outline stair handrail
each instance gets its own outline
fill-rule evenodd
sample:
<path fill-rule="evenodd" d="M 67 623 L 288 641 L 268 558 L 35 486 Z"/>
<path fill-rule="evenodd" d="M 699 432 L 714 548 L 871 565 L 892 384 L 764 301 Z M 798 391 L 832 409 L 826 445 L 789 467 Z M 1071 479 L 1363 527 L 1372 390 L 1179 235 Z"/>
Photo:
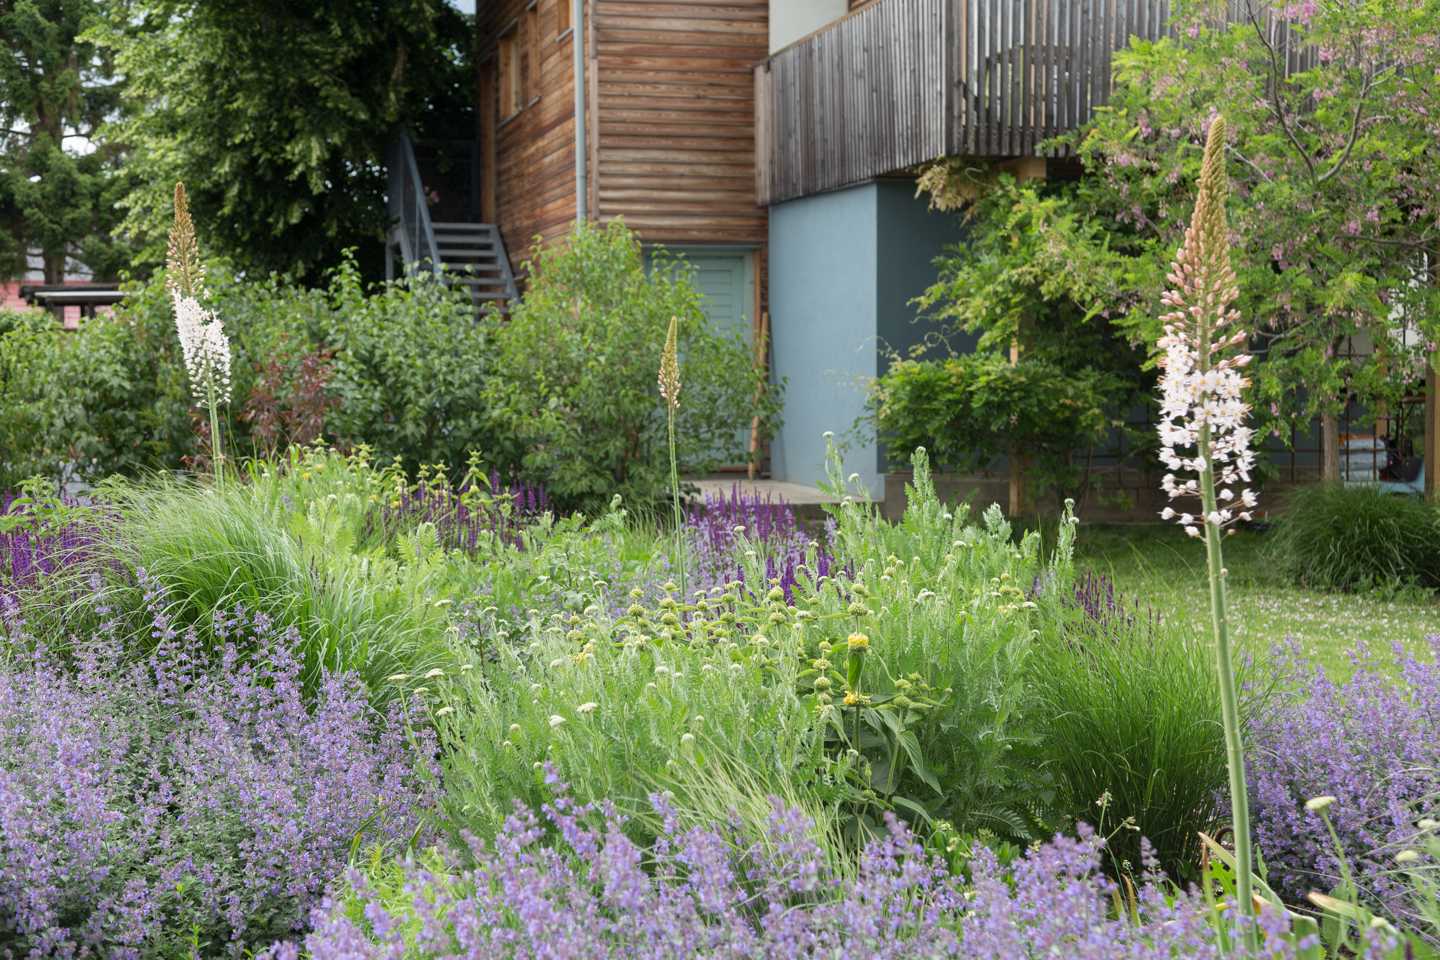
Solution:
<path fill-rule="evenodd" d="M 401 254 L 406 274 L 413 275 L 424 262 L 428 261 L 433 274 L 443 275 L 443 268 L 412 144 L 406 126 L 402 124 L 397 126 L 390 143 L 387 176 L 387 213 L 393 224 L 399 227 Z"/>

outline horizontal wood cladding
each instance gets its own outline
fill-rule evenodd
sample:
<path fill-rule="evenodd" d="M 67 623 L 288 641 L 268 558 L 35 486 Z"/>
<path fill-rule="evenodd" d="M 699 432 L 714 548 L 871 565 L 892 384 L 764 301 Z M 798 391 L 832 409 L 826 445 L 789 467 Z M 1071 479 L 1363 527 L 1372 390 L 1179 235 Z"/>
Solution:
<path fill-rule="evenodd" d="M 766 56 L 768 39 L 768 3 L 764 0 L 683 3 L 598 0 L 599 108 L 599 214 L 604 221 L 620 215 L 647 240 L 661 242 L 764 243 L 768 229 L 766 212 L 757 206 L 754 190 L 754 65 Z"/>
<path fill-rule="evenodd" d="M 754 66 L 767 56 L 769 0 L 664 0 L 587 0 L 587 21 L 580 29 L 597 41 L 586 69 L 598 69 L 592 89 L 599 92 L 587 111 L 594 186 L 592 216 L 606 222 L 620 216 L 647 241 L 763 245 L 767 235 L 767 212 L 756 204 L 755 171 Z M 534 64 L 522 63 L 527 97 L 540 96 L 511 118 L 495 115 L 495 214 L 512 255 L 520 259 L 536 234 L 549 238 L 564 232 L 575 215 L 573 55 L 569 37 L 556 43 L 557 5 L 571 0 L 540 0 L 531 17 L 538 26 L 536 43 L 521 35 L 514 50 L 538 50 Z M 527 0 L 483 0 L 479 23 L 482 59 L 498 45 L 500 31 L 514 20 L 525 31 Z"/>

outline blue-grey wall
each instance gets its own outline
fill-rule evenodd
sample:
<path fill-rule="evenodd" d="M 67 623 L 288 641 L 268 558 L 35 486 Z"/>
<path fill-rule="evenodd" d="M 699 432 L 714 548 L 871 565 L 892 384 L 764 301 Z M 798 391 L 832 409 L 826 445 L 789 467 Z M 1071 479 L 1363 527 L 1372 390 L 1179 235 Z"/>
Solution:
<path fill-rule="evenodd" d="M 932 261 L 946 245 L 963 239 L 955 214 L 927 213 L 925 200 L 915 200 L 912 180 L 876 181 L 847 189 L 774 205 L 770 209 L 769 289 L 774 373 L 788 379 L 783 426 L 771 446 L 772 477 L 810 485 L 824 477 L 825 432 L 850 433 L 864 409 L 864 386 L 869 379 L 886 371 L 891 350 L 904 354 L 925 335 L 926 322 L 914 323 L 920 310 L 910 302 L 937 279 Z M 852 444 L 846 456 L 847 471 L 856 471 L 875 497 L 883 496 L 884 457 L 871 438 Z"/>
<path fill-rule="evenodd" d="M 856 379 L 873 375 L 875 367 L 875 305 L 877 301 L 876 185 L 871 184 L 779 204 L 770 207 L 769 296 L 774 374 L 788 379 L 783 416 L 785 423 L 771 445 L 772 477 L 811 485 L 825 476 L 825 431 L 839 435 L 850 430 L 863 409 L 863 393 Z M 874 470 L 862 473 L 862 480 L 879 494 Z M 873 457 L 850 456 L 850 462 L 874 465 Z"/>

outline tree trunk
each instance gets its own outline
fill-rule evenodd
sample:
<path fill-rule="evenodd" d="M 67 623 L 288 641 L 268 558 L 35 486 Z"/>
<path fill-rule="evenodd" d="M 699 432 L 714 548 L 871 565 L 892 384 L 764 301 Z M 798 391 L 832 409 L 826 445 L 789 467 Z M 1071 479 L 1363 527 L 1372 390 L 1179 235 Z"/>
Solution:
<path fill-rule="evenodd" d="M 1321 413 L 1321 480 L 1328 482 L 1340 482 L 1341 478 L 1338 417 L 1332 413 Z"/>
<path fill-rule="evenodd" d="M 1030 506 L 1029 474 L 1033 466 L 1033 457 L 1019 452 L 1020 446 L 1016 444 L 1011 447 L 1009 459 L 1010 464 L 1009 513 L 1011 517 L 1018 517 L 1028 513 Z"/>

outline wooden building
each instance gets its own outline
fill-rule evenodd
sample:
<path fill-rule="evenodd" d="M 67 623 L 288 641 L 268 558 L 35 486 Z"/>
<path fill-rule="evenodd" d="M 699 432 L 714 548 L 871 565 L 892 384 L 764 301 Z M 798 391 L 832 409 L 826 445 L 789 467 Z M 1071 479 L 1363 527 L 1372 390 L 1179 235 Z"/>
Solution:
<path fill-rule="evenodd" d="M 577 148 L 585 152 L 587 216 L 602 223 L 621 217 L 646 245 L 659 244 L 690 259 L 712 304 L 712 320 L 754 325 L 763 309 L 763 270 L 769 218 L 755 198 L 754 66 L 767 55 L 767 0 L 584 0 L 581 21 L 584 58 L 584 143 L 576 142 L 573 0 L 482 0 L 477 8 L 480 71 L 478 112 L 481 159 L 481 221 L 497 224 L 513 262 L 523 262 L 536 238 L 550 239 L 564 233 L 576 217 Z"/>

